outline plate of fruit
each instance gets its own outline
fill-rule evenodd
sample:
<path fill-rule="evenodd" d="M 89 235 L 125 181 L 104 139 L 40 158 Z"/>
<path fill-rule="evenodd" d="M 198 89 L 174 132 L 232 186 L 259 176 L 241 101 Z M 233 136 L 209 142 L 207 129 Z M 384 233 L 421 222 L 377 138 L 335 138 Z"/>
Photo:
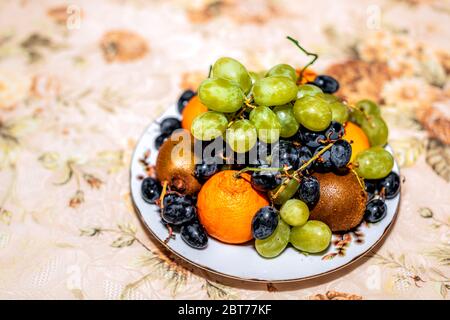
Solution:
<path fill-rule="evenodd" d="M 387 144 L 388 128 L 381 116 L 377 104 L 369 100 L 362 100 L 353 105 L 338 95 L 339 82 L 330 76 L 317 75 L 308 68 L 318 57 L 303 49 L 296 40 L 289 38 L 304 53 L 313 56 L 313 60 L 300 70 L 286 64 L 279 64 L 264 72 L 250 72 L 237 60 L 227 57 L 220 58 L 213 64 L 208 75 L 195 92 L 190 90 L 183 92 L 177 103 L 169 107 L 163 115 L 148 127 L 137 144 L 131 163 L 131 193 L 138 214 L 152 235 L 174 254 L 198 267 L 225 276 L 243 280 L 269 282 L 298 281 L 323 275 L 341 269 L 370 251 L 386 235 L 396 216 L 400 198 L 399 169 Z"/>

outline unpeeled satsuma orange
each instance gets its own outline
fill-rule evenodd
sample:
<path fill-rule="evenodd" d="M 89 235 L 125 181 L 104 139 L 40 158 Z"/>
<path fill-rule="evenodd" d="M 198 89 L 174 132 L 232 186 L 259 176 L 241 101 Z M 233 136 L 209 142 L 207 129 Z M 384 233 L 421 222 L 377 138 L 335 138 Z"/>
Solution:
<path fill-rule="evenodd" d="M 202 187 L 198 195 L 197 206 L 199 219 L 209 235 L 223 242 L 233 244 L 238 244 L 246 242 L 252 239 L 251 224 L 253 217 L 259 209 L 270 204 L 265 196 L 259 193 L 252 188 L 250 181 L 251 176 L 243 172 L 238 178 L 236 175 L 238 171 L 232 170 L 224 170 L 211 177 Z"/>

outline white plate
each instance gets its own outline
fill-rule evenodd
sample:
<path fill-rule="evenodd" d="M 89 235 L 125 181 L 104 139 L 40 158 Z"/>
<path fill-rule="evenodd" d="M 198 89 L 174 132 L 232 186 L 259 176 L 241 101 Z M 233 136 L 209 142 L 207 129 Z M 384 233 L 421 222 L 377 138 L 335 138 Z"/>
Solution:
<path fill-rule="evenodd" d="M 131 191 L 134 204 L 140 217 L 154 237 L 176 255 L 185 260 L 203 269 L 225 276 L 242 280 L 266 282 L 280 282 L 304 280 L 323 275 L 342 268 L 361 257 L 377 244 L 384 236 L 395 219 L 399 205 L 400 195 L 386 202 L 388 210 L 387 216 L 381 221 L 372 225 L 361 224 L 355 233 L 347 233 L 344 237 L 340 235 L 333 235 L 333 244 L 324 252 L 320 254 L 303 255 L 290 246 L 279 256 L 273 259 L 266 259 L 258 255 L 252 242 L 244 245 L 233 245 L 225 244 L 210 237 L 207 248 L 203 250 L 198 250 L 190 247 L 178 235 L 166 244 L 164 242 L 169 232 L 161 222 L 158 206 L 146 203 L 141 197 L 141 180 L 139 176 L 145 176 L 144 168 L 140 161 L 146 152 L 150 150 L 149 162 L 154 165 L 158 153 L 154 146 L 154 140 L 159 134 L 159 127 L 157 122 L 170 116 L 180 118 L 176 106 L 172 106 L 155 122 L 150 125 L 140 139 L 133 155 L 131 166 Z M 346 242 L 343 256 L 335 254 L 332 259 L 328 259 Z M 393 171 L 399 173 L 398 165 L 395 163 Z M 387 151 L 392 152 L 389 146 Z"/>

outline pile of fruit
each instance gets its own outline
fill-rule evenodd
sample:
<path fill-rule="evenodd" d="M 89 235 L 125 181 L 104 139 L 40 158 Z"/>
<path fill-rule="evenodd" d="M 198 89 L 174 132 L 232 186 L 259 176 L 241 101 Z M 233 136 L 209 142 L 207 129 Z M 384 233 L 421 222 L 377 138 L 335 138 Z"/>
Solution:
<path fill-rule="evenodd" d="M 326 75 L 317 75 L 305 67 L 301 71 L 286 64 L 280 64 L 264 72 L 250 72 L 237 60 L 226 57 L 217 60 L 212 67 L 209 76 L 200 85 L 197 93 L 190 90 L 183 93 L 177 104 L 182 119 L 166 118 L 160 124 L 160 134 L 155 141 L 155 146 L 159 151 L 155 167 L 156 177 L 146 177 L 142 183 L 142 195 L 145 201 L 159 205 L 162 220 L 170 230 L 168 239 L 173 238 L 173 232 L 180 232 L 182 239 L 192 247 L 201 249 L 207 247 L 208 235 L 228 244 L 245 243 L 254 239 L 256 251 L 263 257 L 271 258 L 280 254 L 290 244 L 303 253 L 320 253 L 329 246 L 333 232 L 349 231 L 364 221 L 375 224 L 387 215 L 385 200 L 396 196 L 400 188 L 400 177 L 392 171 L 394 160 L 390 153 L 383 148 L 388 139 L 388 128 L 381 116 L 379 107 L 372 101 L 364 100 L 352 105 L 335 95 L 339 88 L 338 80 Z M 292 41 L 304 52 L 310 55 L 297 42 Z"/>

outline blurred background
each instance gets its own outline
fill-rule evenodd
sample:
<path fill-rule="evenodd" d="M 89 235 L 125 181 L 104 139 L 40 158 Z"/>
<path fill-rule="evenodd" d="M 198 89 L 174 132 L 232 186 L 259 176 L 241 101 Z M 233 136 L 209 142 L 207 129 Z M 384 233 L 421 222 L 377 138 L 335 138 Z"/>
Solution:
<path fill-rule="evenodd" d="M 450 84 L 450 2 L 435 0 L 336 1 L 254 0 L 167 0 L 26 1 L 0 0 L 0 266 L 0 298 L 132 299 L 147 298 L 268 298 L 320 299 L 343 298 L 394 298 L 447 299 L 450 286 Z M 324 278 L 290 285 L 258 285 L 223 279 L 185 265 L 160 248 L 142 227 L 131 205 L 129 190 L 129 162 L 135 143 L 145 128 L 169 106 L 175 103 L 185 89 L 196 89 L 200 81 L 207 76 L 209 66 L 220 56 L 231 56 L 241 61 L 250 70 L 261 71 L 281 62 L 300 67 L 310 60 L 284 38 L 293 36 L 308 50 L 320 54 L 312 69 L 319 73 L 330 74 L 341 82 L 338 94 L 353 102 L 367 97 L 379 103 L 390 130 L 390 143 L 400 166 L 403 179 L 401 208 L 394 228 L 383 246 L 354 266 Z"/>

